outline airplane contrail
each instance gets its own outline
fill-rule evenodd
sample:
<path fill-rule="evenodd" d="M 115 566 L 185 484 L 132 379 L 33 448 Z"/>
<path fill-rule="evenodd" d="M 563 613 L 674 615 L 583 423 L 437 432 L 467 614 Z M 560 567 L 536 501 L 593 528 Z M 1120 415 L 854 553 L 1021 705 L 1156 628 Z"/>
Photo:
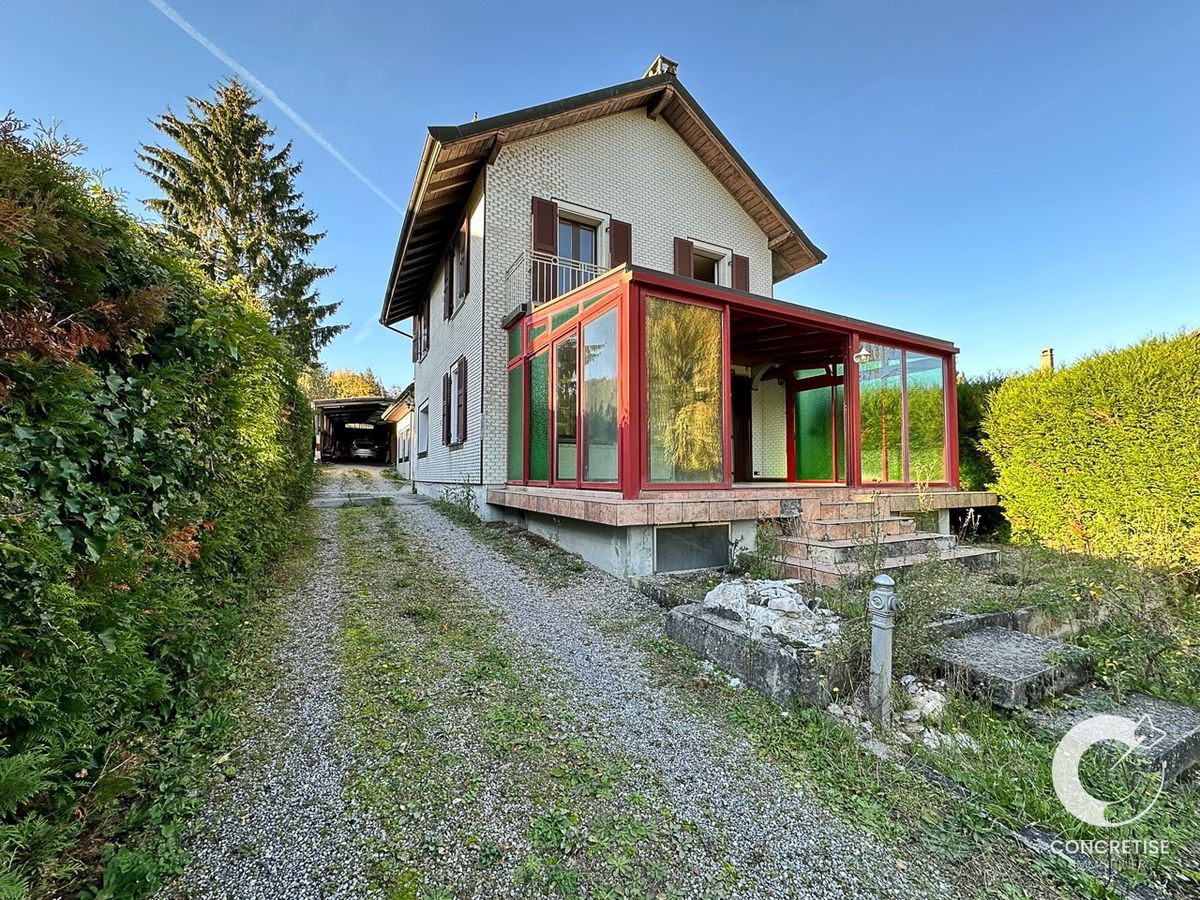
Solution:
<path fill-rule="evenodd" d="M 328 140 L 302 117 L 274 91 L 195 28 L 164 0 L 147 0 L 166 17 L 219 60 L 232 69 L 289 118 L 303 131 L 323 148 L 351 174 L 395 211 L 403 216 L 405 211 L 373 183 Z"/>

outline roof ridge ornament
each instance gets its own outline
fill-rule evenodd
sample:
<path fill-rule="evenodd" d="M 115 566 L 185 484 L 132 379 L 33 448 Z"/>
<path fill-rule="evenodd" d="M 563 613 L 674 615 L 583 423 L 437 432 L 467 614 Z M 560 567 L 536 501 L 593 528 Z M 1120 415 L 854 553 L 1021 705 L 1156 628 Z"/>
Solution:
<path fill-rule="evenodd" d="M 676 75 L 679 63 L 661 54 L 655 58 L 642 77 L 648 78 L 664 74 Z"/>

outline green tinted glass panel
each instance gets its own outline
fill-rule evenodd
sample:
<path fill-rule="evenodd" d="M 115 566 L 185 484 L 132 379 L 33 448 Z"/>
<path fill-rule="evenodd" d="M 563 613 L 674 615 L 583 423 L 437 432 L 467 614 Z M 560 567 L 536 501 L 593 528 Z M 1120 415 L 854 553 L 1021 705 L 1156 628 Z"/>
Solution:
<path fill-rule="evenodd" d="M 646 300 L 645 327 L 648 403 L 647 419 L 650 480 L 654 482 L 697 483 L 723 482 L 726 470 L 724 447 L 722 312 L 706 307 L 651 297 Z"/>
<path fill-rule="evenodd" d="M 508 358 L 511 360 L 520 355 L 523 349 L 522 344 L 523 324 L 519 324 L 508 330 Z"/>
<path fill-rule="evenodd" d="M 578 349 L 576 336 L 572 335 L 555 344 L 555 479 L 561 481 L 575 481 L 577 477 L 578 374 Z"/>
<path fill-rule="evenodd" d="M 833 428 L 832 389 L 827 386 L 797 392 L 794 398 L 795 406 L 796 472 L 798 480 L 830 480 L 834 477 L 833 466 Z"/>
<path fill-rule="evenodd" d="M 945 480 L 945 397 L 942 358 L 907 351 L 906 365 L 909 448 L 909 482 L 937 482 Z"/>
<path fill-rule="evenodd" d="M 864 481 L 899 482 L 904 479 L 902 458 L 903 438 L 902 401 L 902 350 L 881 345 L 864 343 L 860 348 L 868 354 L 868 359 L 858 365 L 860 401 L 861 455 L 862 477 Z"/>
<path fill-rule="evenodd" d="M 613 309 L 585 325 L 582 330 L 583 338 L 582 362 L 583 370 L 583 480 L 590 482 L 615 482 L 617 478 L 617 440 L 618 432 L 617 409 L 617 310 Z"/>
<path fill-rule="evenodd" d="M 846 479 L 845 415 L 844 401 L 845 393 L 844 384 L 839 384 L 834 387 L 835 395 L 835 417 L 834 424 L 836 435 L 837 454 L 836 463 L 837 468 L 835 480 L 842 481 Z"/>
<path fill-rule="evenodd" d="M 549 353 L 546 349 L 530 359 L 529 388 L 530 392 L 529 413 L 529 479 L 536 481 L 547 481 L 549 476 Z"/>
<path fill-rule="evenodd" d="M 529 334 L 530 344 L 547 331 L 547 323 L 544 322 L 531 328 Z"/>
<path fill-rule="evenodd" d="M 551 317 L 551 330 L 556 329 L 567 322 L 579 313 L 579 306 L 575 305 L 554 313 Z"/>
<path fill-rule="evenodd" d="M 508 372 L 508 416 L 507 447 L 507 476 L 509 481 L 519 481 L 523 479 L 524 428 L 524 366 L 520 364 Z"/>
<path fill-rule="evenodd" d="M 610 296 L 613 292 L 610 290 L 588 299 L 584 301 L 582 309 L 586 310 Z"/>

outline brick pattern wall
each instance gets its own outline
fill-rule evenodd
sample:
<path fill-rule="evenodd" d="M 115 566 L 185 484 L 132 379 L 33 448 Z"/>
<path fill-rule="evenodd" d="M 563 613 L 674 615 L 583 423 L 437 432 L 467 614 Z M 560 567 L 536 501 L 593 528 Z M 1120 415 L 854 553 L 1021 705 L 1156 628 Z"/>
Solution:
<path fill-rule="evenodd" d="M 481 411 L 481 387 L 486 374 L 480 348 L 484 316 L 484 275 L 486 267 L 484 257 L 485 183 L 482 178 L 475 188 L 468 203 L 470 219 L 470 287 L 465 297 L 456 299 L 457 310 L 451 320 L 443 319 L 443 271 L 439 271 L 430 290 L 430 348 L 425 358 L 414 365 L 415 406 L 429 402 L 429 452 L 426 458 L 413 460 L 413 479 L 422 482 L 479 484 L 481 455 L 484 444 L 484 421 Z M 451 369 L 460 355 L 467 358 L 467 440 L 460 446 L 448 447 L 442 443 L 442 376 Z M 455 410 L 452 396 L 451 413 Z"/>
<path fill-rule="evenodd" d="M 751 452 L 753 469 L 756 476 L 766 478 L 787 478 L 787 460 L 786 387 L 770 379 L 764 379 L 753 390 L 751 400 Z"/>
<path fill-rule="evenodd" d="M 771 258 L 765 235 L 666 121 L 649 119 L 643 110 L 634 110 L 505 146 L 486 175 L 485 231 L 487 235 L 484 407 L 489 413 L 484 422 L 483 482 L 502 483 L 506 476 L 506 338 L 500 322 L 509 311 L 503 276 L 514 259 L 531 245 L 531 197 L 537 196 L 587 207 L 631 224 L 633 264 L 662 271 L 673 271 L 673 238 L 683 237 L 726 247 L 749 258 L 750 290 L 755 293 L 771 296 Z"/>

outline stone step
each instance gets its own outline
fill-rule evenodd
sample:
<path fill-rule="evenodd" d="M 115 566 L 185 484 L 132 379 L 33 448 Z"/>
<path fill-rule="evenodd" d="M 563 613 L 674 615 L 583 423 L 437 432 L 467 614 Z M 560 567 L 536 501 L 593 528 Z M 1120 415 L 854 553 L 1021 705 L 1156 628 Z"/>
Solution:
<path fill-rule="evenodd" d="M 928 531 L 909 534 L 882 535 L 875 539 L 865 540 L 834 540 L 824 541 L 803 537 L 782 537 L 779 542 L 784 557 L 789 560 L 805 560 L 835 564 L 842 563 L 869 563 L 900 557 L 917 557 L 936 558 L 956 547 L 956 538 Z"/>
<path fill-rule="evenodd" d="M 1129 694 L 1119 703 L 1097 689 L 1085 689 L 1080 697 L 1071 699 L 1066 708 L 1037 710 L 1033 714 L 1035 721 L 1056 735 L 1062 735 L 1084 719 L 1100 714 L 1121 716 L 1139 724 L 1136 733 L 1145 743 L 1134 751 L 1149 770 L 1162 772 L 1164 783 L 1169 783 L 1200 765 L 1200 709 L 1141 694 Z"/>
<path fill-rule="evenodd" d="M 870 518 L 876 515 L 876 503 L 872 500 L 823 500 L 817 503 L 805 503 L 803 513 L 805 518 L 812 520 L 821 520 L 855 518 Z"/>
<path fill-rule="evenodd" d="M 795 560 L 779 559 L 786 578 L 798 578 L 819 586 L 833 586 L 843 583 L 854 585 L 869 583 L 876 574 L 886 573 L 893 576 L 906 572 L 916 565 L 929 562 L 935 557 L 920 555 L 884 559 L 869 570 L 864 565 L 857 562 L 847 563 L 829 563 L 810 560 Z M 959 546 L 937 555 L 937 559 L 956 562 L 972 570 L 988 568 L 996 564 L 999 558 L 999 550 Z"/>
<path fill-rule="evenodd" d="M 916 532 L 915 519 L 906 517 L 867 518 L 807 520 L 802 523 L 801 536 L 817 540 L 848 540 L 872 538 L 877 534 L 887 535 L 912 534 Z"/>
<path fill-rule="evenodd" d="M 1002 627 L 984 627 L 967 631 L 959 637 L 947 638 L 932 655 L 949 683 L 1008 710 L 1034 705 L 1046 698 L 1089 683 L 1091 676 L 1091 662 L 1083 651 L 1056 639 L 1041 637 Z"/>

